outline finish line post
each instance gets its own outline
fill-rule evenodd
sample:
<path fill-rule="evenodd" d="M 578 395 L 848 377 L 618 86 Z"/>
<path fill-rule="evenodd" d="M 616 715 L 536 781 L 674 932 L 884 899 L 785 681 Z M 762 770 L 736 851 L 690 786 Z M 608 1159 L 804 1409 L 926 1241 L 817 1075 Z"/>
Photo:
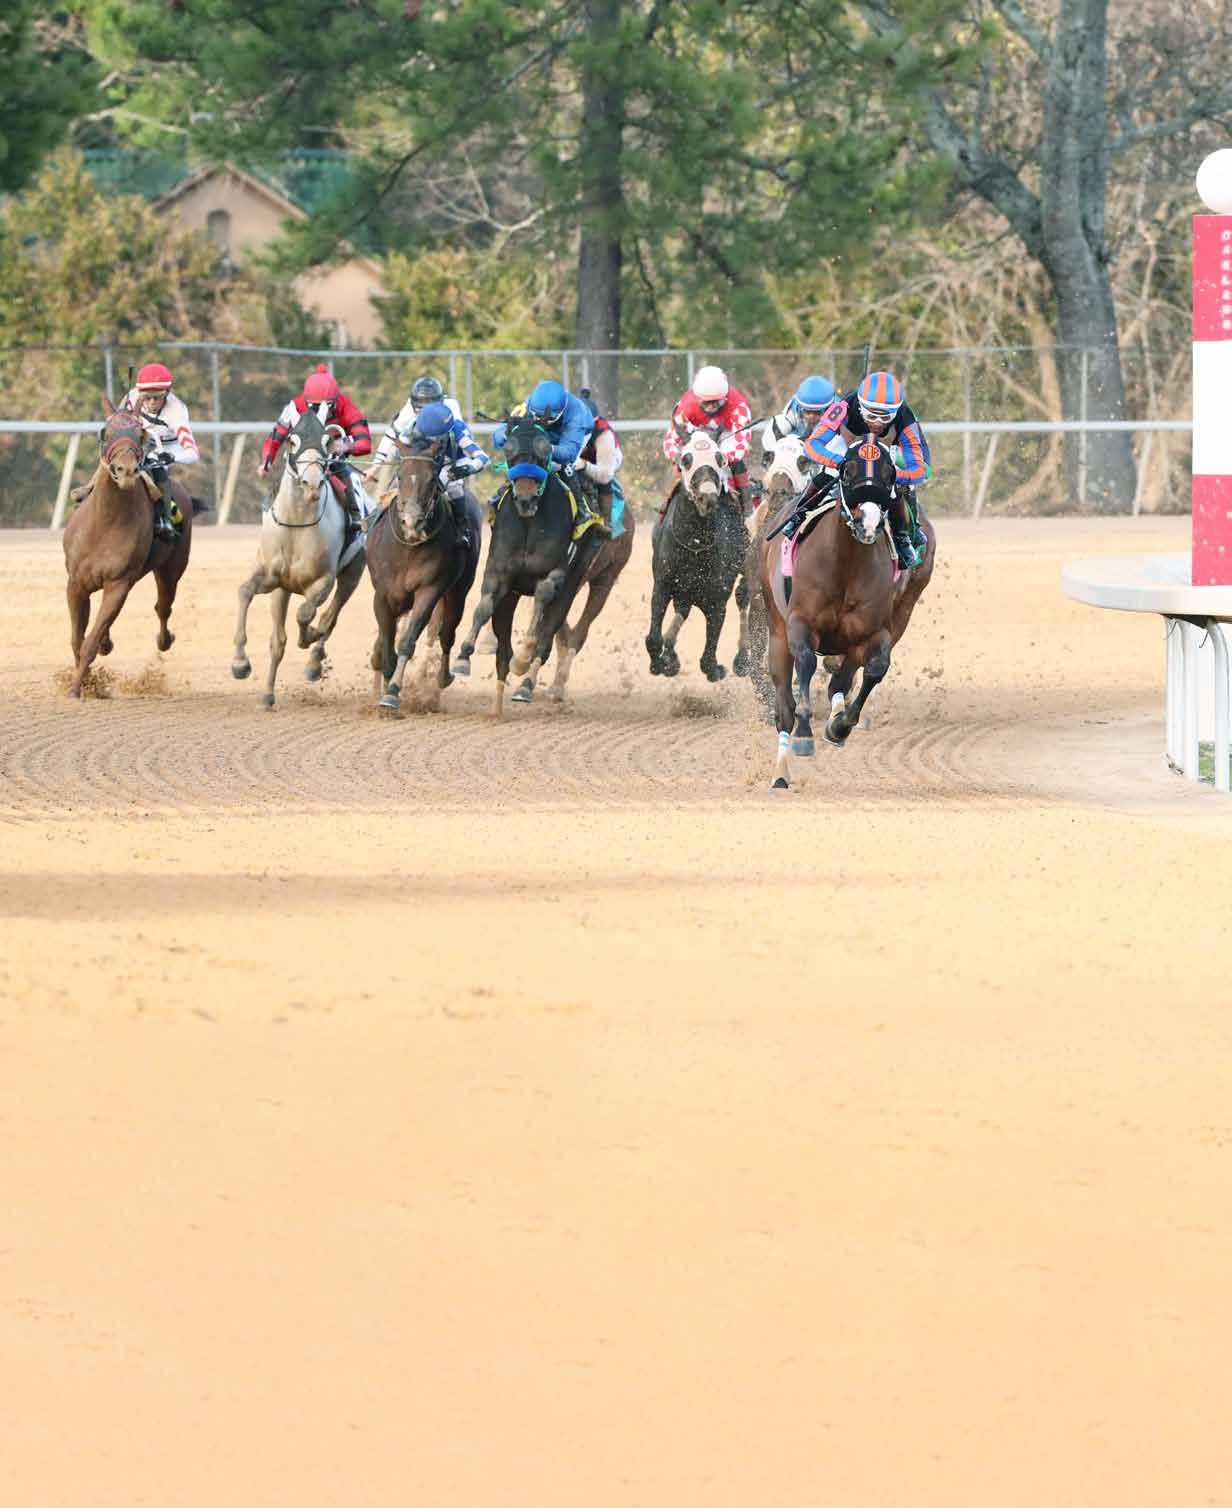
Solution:
<path fill-rule="evenodd" d="M 1232 147 L 1209 154 L 1198 170 L 1195 187 L 1212 213 L 1193 216 L 1193 311 L 1192 581 L 1194 585 L 1232 585 Z"/>

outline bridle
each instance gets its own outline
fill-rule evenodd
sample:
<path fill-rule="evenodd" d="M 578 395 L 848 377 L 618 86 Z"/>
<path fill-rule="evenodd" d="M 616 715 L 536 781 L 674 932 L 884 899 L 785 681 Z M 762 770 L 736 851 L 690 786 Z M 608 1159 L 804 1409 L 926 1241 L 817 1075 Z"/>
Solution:
<path fill-rule="evenodd" d="M 318 490 L 319 509 L 316 518 L 301 522 L 289 522 L 279 519 L 276 512 L 277 493 L 270 504 L 270 518 L 283 529 L 316 528 L 321 522 L 328 505 L 329 487 L 326 469 L 325 452 L 312 447 L 302 450 L 303 438 L 293 431 L 287 441 L 288 449 L 285 467 L 300 486 L 311 486 L 310 482 L 300 476 L 298 461 L 314 456 L 322 474 Z M 326 426 L 326 435 L 331 428 L 343 433 L 339 425 Z"/>
<path fill-rule="evenodd" d="M 135 461 L 139 467 L 143 457 L 143 445 L 136 432 L 140 427 L 135 418 L 132 423 L 124 423 L 123 432 L 114 435 L 108 442 L 105 429 L 100 446 L 100 458 L 113 483 L 120 486 L 120 481 L 115 468 L 114 459 L 121 448 L 131 449 Z"/>
<path fill-rule="evenodd" d="M 405 549 L 414 549 L 426 544 L 437 536 L 444 524 L 443 489 L 436 471 L 436 457 L 428 452 L 413 452 L 403 452 L 401 466 L 412 460 L 423 459 L 433 468 L 432 500 L 425 516 L 425 522 L 431 523 L 435 518 L 435 524 L 429 532 L 416 539 L 411 539 L 401 532 L 400 491 L 386 510 L 389 515 L 391 533 L 396 542 Z"/>

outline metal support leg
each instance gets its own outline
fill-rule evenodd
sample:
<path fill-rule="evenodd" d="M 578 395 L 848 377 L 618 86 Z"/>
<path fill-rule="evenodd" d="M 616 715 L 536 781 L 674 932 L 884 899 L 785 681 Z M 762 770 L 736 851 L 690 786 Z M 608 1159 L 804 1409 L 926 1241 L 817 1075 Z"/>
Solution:
<path fill-rule="evenodd" d="M 1214 689 L 1214 783 L 1217 791 L 1228 792 L 1232 789 L 1229 767 L 1230 754 L 1232 754 L 1232 726 L 1230 720 L 1229 654 L 1222 623 L 1212 620 L 1207 624 L 1213 648 L 1215 684 Z"/>
<path fill-rule="evenodd" d="M 1166 687 L 1165 749 L 1168 764 L 1179 773 L 1181 766 L 1181 744 L 1182 740 L 1180 711 L 1182 700 L 1181 624 L 1173 618 L 1165 617 Z"/>
<path fill-rule="evenodd" d="M 72 483 L 73 474 L 77 461 L 81 439 L 80 433 L 72 433 L 69 438 L 65 459 L 51 521 L 51 528 L 58 529 L 62 526 Z"/>
<path fill-rule="evenodd" d="M 1199 668 L 1201 635 L 1199 630 L 1189 623 L 1182 624 L 1183 685 L 1183 729 L 1182 770 L 1185 778 L 1196 782 L 1199 778 L 1199 736 L 1198 725 L 1199 703 Z"/>

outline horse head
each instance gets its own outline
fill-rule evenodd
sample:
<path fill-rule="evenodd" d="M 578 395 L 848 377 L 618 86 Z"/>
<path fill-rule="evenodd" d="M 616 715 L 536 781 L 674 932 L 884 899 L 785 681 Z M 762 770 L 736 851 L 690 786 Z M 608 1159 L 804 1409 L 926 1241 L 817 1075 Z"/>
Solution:
<path fill-rule="evenodd" d="M 399 459 L 396 499 L 392 505 L 397 509 L 398 533 L 406 544 L 423 544 L 437 531 L 433 521 L 437 515 L 441 494 L 438 478 L 438 444 L 419 444 L 413 439 L 408 445 L 398 441 Z"/>
<path fill-rule="evenodd" d="M 535 515 L 550 474 L 552 446 L 549 436 L 530 415 L 510 418 L 507 426 L 505 447 L 508 475 L 513 487 L 515 505 L 520 516 L 525 519 Z"/>
<path fill-rule="evenodd" d="M 686 440 L 679 458 L 681 477 L 686 492 L 699 514 L 704 517 L 713 510 L 730 480 L 730 474 L 716 442 L 705 430 L 693 430 Z"/>
<path fill-rule="evenodd" d="M 114 484 L 126 492 L 134 486 L 144 453 L 145 433 L 139 414 L 126 405 L 116 408 L 104 399 L 107 418 L 100 436 L 100 453 L 102 462 Z"/>
<path fill-rule="evenodd" d="M 817 470 L 817 465 L 805 453 L 802 440 L 793 434 L 789 434 L 776 441 L 772 459 L 763 476 L 763 492 L 770 506 L 774 507 L 798 493 L 806 480 Z"/>
<path fill-rule="evenodd" d="M 839 469 L 839 492 L 849 527 L 857 542 L 866 545 L 873 543 L 892 502 L 896 475 L 896 468 L 888 447 L 870 434 L 850 446 Z"/>
<path fill-rule="evenodd" d="M 318 495 L 325 478 L 329 438 L 328 429 L 317 412 L 308 407 L 300 416 L 286 440 L 286 471 L 305 494 Z"/>

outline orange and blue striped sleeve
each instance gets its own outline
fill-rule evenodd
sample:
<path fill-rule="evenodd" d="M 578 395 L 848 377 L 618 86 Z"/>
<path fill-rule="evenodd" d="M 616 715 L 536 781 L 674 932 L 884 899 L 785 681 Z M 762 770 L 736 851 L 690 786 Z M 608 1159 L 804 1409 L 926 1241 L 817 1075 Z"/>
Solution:
<path fill-rule="evenodd" d="M 897 481 L 907 483 L 917 483 L 925 480 L 929 474 L 930 468 L 929 448 L 917 421 L 905 428 L 898 437 L 897 443 L 902 453 L 904 464 L 897 471 Z"/>

